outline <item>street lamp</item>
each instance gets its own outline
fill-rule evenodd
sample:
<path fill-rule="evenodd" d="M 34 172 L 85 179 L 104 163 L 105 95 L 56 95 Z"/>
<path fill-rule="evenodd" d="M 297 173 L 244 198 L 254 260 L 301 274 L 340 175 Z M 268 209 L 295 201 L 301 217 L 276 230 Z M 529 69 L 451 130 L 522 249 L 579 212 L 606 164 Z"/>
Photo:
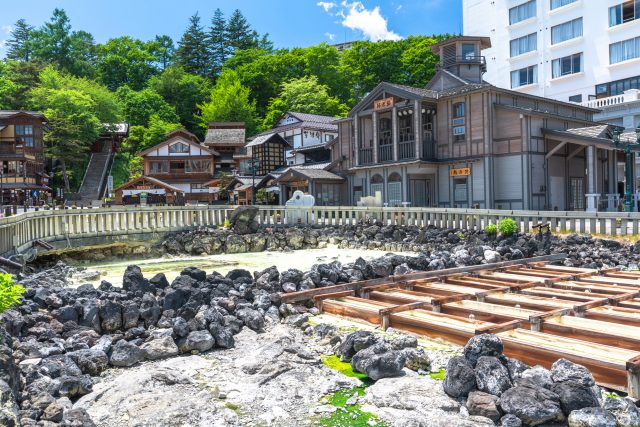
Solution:
<path fill-rule="evenodd" d="M 632 212 L 632 185 L 633 179 L 631 155 L 632 149 L 635 151 L 640 147 L 640 124 L 636 130 L 636 142 L 627 141 L 623 143 L 620 138 L 623 129 L 616 127 L 613 132 L 613 141 L 616 148 L 623 148 L 625 153 L 625 212 Z"/>
<path fill-rule="evenodd" d="M 257 170 L 260 166 L 260 160 L 256 158 L 252 158 L 250 162 L 250 166 L 252 173 L 252 205 L 256 205 L 255 179 Z"/>

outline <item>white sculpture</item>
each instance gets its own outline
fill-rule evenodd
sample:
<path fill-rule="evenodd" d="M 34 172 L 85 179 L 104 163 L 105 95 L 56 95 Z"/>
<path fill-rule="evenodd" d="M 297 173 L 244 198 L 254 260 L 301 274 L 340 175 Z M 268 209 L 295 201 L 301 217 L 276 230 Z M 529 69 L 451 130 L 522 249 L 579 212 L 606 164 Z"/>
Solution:
<path fill-rule="evenodd" d="M 285 207 L 302 208 L 314 207 L 315 203 L 315 198 L 311 195 L 305 195 L 302 191 L 298 190 L 293 193 L 293 196 L 285 203 Z M 307 216 L 312 214 L 309 212 L 300 208 L 300 210 L 287 210 L 287 222 L 290 224 L 296 224 L 300 222 L 307 223 L 309 218 Z"/>

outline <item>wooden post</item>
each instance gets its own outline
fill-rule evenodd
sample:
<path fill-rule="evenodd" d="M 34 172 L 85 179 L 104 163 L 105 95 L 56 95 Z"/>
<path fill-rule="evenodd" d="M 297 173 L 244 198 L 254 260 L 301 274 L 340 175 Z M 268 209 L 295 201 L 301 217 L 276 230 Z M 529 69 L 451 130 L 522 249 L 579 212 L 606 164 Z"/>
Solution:
<path fill-rule="evenodd" d="M 640 355 L 627 362 L 626 366 L 627 372 L 627 377 L 628 381 L 627 390 L 629 397 L 635 400 L 640 399 Z"/>

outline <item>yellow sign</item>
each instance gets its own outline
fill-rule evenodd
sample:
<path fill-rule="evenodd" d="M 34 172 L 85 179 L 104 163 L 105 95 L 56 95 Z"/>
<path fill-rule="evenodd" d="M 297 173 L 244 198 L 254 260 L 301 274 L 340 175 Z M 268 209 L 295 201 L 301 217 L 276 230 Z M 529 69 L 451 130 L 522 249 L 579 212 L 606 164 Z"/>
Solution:
<path fill-rule="evenodd" d="M 374 101 L 374 110 L 377 110 L 389 108 L 393 107 L 394 103 L 394 97 L 390 97 Z"/>
<path fill-rule="evenodd" d="M 465 176 L 470 176 L 471 174 L 471 169 L 469 168 L 457 168 L 453 169 L 450 169 L 450 177 Z"/>

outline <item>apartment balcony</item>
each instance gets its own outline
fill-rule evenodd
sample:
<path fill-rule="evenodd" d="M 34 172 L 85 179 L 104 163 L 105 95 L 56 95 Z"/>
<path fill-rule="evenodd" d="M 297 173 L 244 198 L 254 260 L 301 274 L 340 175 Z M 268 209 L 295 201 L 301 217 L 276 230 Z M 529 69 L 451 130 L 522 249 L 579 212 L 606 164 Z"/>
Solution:
<path fill-rule="evenodd" d="M 358 165 L 360 166 L 365 165 L 369 165 L 373 163 L 373 148 L 360 148 L 359 150 L 359 154 Z"/>
<path fill-rule="evenodd" d="M 636 89 L 631 89 L 626 91 L 622 94 L 608 97 L 604 98 L 594 99 L 581 103 L 581 105 L 591 108 L 600 109 L 605 109 L 609 107 L 636 101 L 640 101 L 640 90 Z"/>
<path fill-rule="evenodd" d="M 382 145 L 378 147 L 378 162 L 386 162 L 393 161 L 393 145 L 388 144 L 390 145 Z"/>
<path fill-rule="evenodd" d="M 415 159 L 415 141 L 407 141 L 399 143 L 398 148 L 398 152 L 399 160 L 404 160 Z"/>

